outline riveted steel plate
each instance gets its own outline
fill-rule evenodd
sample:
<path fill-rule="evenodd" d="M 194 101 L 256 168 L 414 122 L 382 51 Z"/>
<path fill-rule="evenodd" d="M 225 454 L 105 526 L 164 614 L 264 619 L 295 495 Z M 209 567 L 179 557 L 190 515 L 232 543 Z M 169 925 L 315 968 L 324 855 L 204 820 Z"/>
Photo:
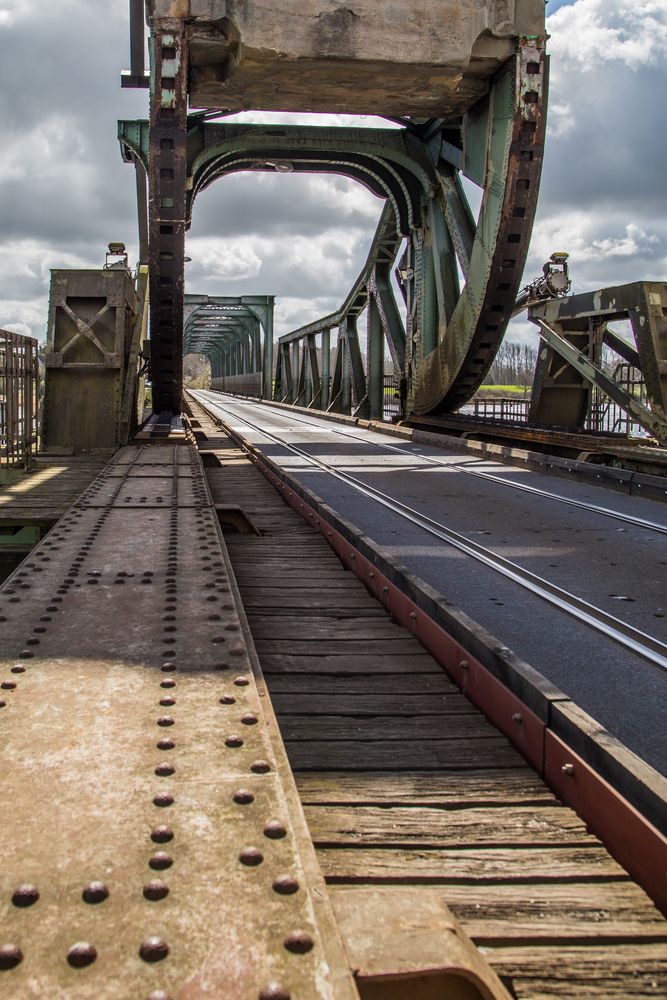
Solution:
<path fill-rule="evenodd" d="M 215 517 L 195 450 L 182 445 L 125 449 L 0 590 L 4 658 L 0 663 L 0 717 L 3 813 L 0 882 L 0 994 L 14 998 L 224 998 L 244 1000 L 354 996 L 354 990 L 334 986 L 298 825 L 294 826 L 272 735 L 261 705 Z M 160 465 L 169 476 L 143 479 L 151 501 L 144 507 L 124 504 L 125 490 Z M 165 500 L 156 504 L 155 483 Z"/>

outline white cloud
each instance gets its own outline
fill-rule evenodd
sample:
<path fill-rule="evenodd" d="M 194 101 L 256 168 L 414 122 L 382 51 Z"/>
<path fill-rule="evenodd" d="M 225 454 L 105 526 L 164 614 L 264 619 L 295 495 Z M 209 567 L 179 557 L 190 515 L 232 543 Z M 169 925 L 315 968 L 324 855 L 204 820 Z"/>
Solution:
<path fill-rule="evenodd" d="M 0 169 L 0 326 L 28 328 L 41 338 L 46 327 L 49 267 L 101 266 L 108 239 L 123 239 L 135 254 L 136 232 L 133 173 L 119 158 L 115 118 L 147 117 L 147 93 L 120 90 L 117 76 L 128 60 L 127 1 L 107 5 L 101 19 L 99 2 L 79 0 L 0 0 L 0 37 L 4 46 L 0 73 L 0 114 L 5 134 Z M 552 69 L 549 133 L 538 218 L 525 279 L 533 278 L 554 249 L 570 250 L 575 291 L 643 278 L 665 278 L 667 271 L 667 191 L 664 180 L 667 145 L 662 95 L 667 89 L 667 0 L 580 0 L 560 7 L 548 20 Z M 364 260 L 382 205 L 363 186 L 337 176 L 295 174 L 284 176 L 239 174 L 216 183 L 197 200 L 189 242 L 188 289 L 215 294 L 252 292 L 277 294 L 276 328 L 280 334 L 335 309 L 343 301 Z M 235 119 L 391 127 L 385 120 L 251 113 Z M 520 321 L 512 327 L 518 337 L 533 336 Z"/>
<path fill-rule="evenodd" d="M 216 240 L 195 237 L 189 240 L 187 246 L 187 254 L 193 258 L 199 268 L 212 278 L 233 281 L 244 281 L 257 276 L 261 270 L 262 259 L 248 241 L 240 240 Z"/>
<path fill-rule="evenodd" d="M 659 63 L 667 53 L 667 3 L 663 0 L 635 0 L 631 5 L 625 0 L 579 0 L 575 3 L 561 8 L 549 18 L 549 29 L 552 36 L 550 48 L 555 58 L 567 65 L 578 65 L 585 73 L 598 72 L 603 64 L 613 62 L 621 63 L 634 70 Z"/>

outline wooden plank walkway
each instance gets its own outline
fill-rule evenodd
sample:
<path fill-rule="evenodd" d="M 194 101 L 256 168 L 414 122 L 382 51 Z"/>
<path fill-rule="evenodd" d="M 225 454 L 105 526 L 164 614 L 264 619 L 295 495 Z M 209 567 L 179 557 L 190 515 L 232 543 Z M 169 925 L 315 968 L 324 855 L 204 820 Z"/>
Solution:
<path fill-rule="evenodd" d="M 0 527 L 20 526 L 24 525 L 49 526 L 61 517 L 79 495 L 86 489 L 112 457 L 113 452 L 98 452 L 90 454 L 73 456 L 59 456 L 37 455 L 33 469 L 16 480 L 0 486 Z"/>
<path fill-rule="evenodd" d="M 423 893 L 440 893 L 518 1000 L 656 997 L 667 993 L 667 925 L 650 902 L 570 809 L 563 806 L 499 733 L 463 697 L 424 649 L 391 621 L 321 539 L 286 505 L 264 478 L 214 426 L 199 407 L 192 406 L 207 438 L 199 447 L 215 452 L 221 465 L 206 468 L 215 503 L 239 506 L 261 534 L 227 535 L 228 546 L 272 701 L 280 724 L 320 862 L 335 901 L 364 885 L 386 887 L 388 909 L 392 906 L 392 885 L 415 886 Z"/>

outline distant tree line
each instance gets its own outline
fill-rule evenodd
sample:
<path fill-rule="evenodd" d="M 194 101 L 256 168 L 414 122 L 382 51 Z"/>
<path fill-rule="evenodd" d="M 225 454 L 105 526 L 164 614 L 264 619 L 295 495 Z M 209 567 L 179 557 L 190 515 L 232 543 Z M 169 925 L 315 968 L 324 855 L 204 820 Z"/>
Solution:
<path fill-rule="evenodd" d="M 496 385 L 511 385 L 528 386 L 532 385 L 537 357 L 537 349 L 533 346 L 528 344 L 509 341 L 503 341 L 485 381 L 489 384 Z"/>

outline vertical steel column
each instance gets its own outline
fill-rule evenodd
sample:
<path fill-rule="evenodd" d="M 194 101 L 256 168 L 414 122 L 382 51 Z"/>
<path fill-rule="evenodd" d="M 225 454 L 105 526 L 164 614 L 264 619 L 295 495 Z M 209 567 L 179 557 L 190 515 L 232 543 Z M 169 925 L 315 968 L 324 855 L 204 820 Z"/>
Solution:
<path fill-rule="evenodd" d="M 139 255 L 139 264 L 148 264 L 149 252 L 148 210 L 147 193 L 147 178 L 144 166 L 139 157 L 134 157 L 138 219 Z"/>
<path fill-rule="evenodd" d="M 366 377 L 364 372 L 358 333 L 356 316 L 348 314 L 346 322 L 347 327 L 346 334 L 348 349 L 347 353 L 351 370 L 351 376 L 354 388 L 354 396 L 356 401 L 355 414 L 364 418 L 368 416 L 368 402 Z"/>
<path fill-rule="evenodd" d="M 187 113 L 187 45 L 184 19 L 154 18 L 151 24 L 152 59 L 149 168 L 149 240 L 151 331 L 151 363 L 154 412 L 180 413 L 182 403 L 184 274 Z"/>
<path fill-rule="evenodd" d="M 322 394 L 320 404 L 320 408 L 324 410 L 328 408 L 330 400 L 331 373 L 330 358 L 330 330 L 326 329 L 322 334 L 322 374 L 321 378 L 322 390 Z"/>
<path fill-rule="evenodd" d="M 294 340 L 291 345 L 291 354 L 292 390 L 290 402 L 295 404 L 297 400 L 299 391 L 299 377 L 300 369 L 299 346 L 299 340 Z"/>
<path fill-rule="evenodd" d="M 271 400 L 273 393 L 273 338 L 274 334 L 273 325 L 273 304 L 264 311 L 265 319 L 262 325 L 264 332 L 263 367 L 263 386 L 262 397 Z"/>
<path fill-rule="evenodd" d="M 384 415 L 384 330 L 377 300 L 375 294 L 370 294 L 368 302 L 368 341 L 367 345 L 368 371 L 369 419 L 382 420 Z"/>
<path fill-rule="evenodd" d="M 306 339 L 307 345 L 309 380 L 309 396 L 308 405 L 321 407 L 321 400 L 322 384 L 320 379 L 315 334 L 309 334 Z"/>

